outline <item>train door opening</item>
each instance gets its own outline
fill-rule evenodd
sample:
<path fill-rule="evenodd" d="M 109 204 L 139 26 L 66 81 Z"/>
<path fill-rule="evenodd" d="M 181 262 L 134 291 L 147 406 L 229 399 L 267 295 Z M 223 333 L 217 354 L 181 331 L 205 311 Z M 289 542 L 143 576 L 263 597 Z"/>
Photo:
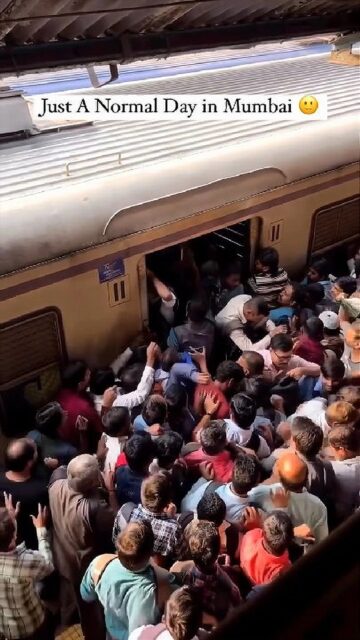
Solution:
<path fill-rule="evenodd" d="M 155 252 L 146 256 L 146 269 L 175 292 L 178 301 L 175 314 L 175 323 L 182 323 L 186 316 L 186 304 L 201 288 L 201 283 L 205 272 L 213 272 L 219 279 L 228 265 L 233 264 L 238 265 L 242 284 L 246 283 L 250 273 L 260 229 L 260 218 L 252 218 L 235 224 L 180 243 Z M 153 294 L 151 283 L 151 278 L 148 280 L 149 326 L 153 330 L 151 313 Z"/>

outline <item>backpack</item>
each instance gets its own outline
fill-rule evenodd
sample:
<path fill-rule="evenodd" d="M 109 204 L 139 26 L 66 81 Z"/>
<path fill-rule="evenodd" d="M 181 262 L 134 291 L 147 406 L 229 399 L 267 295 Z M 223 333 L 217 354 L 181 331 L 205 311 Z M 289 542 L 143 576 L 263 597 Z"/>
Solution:
<path fill-rule="evenodd" d="M 163 611 L 166 603 L 172 592 L 172 590 L 169 584 L 168 579 L 169 572 L 162 568 L 151 562 L 156 584 L 156 604 L 161 613 Z M 92 578 L 95 586 L 98 585 L 106 569 L 112 561 L 119 559 L 116 554 L 104 554 L 97 557 L 94 562 L 92 569 Z"/>
<path fill-rule="evenodd" d="M 123 504 L 118 513 L 116 519 L 120 531 L 124 530 L 129 522 L 133 511 L 137 505 L 132 502 L 127 502 Z"/>

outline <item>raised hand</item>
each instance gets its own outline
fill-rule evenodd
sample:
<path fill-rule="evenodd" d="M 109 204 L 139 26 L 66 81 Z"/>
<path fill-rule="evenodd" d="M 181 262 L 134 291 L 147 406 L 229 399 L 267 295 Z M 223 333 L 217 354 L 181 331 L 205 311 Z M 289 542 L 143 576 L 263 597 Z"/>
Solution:
<path fill-rule="evenodd" d="M 39 502 L 38 507 L 38 512 L 37 516 L 32 515 L 30 516 L 32 520 L 33 524 L 35 528 L 42 528 L 46 527 L 48 520 L 48 510 L 46 506 L 44 507 L 43 508 Z"/>
<path fill-rule="evenodd" d="M 5 492 L 3 493 L 4 497 L 4 501 L 5 507 L 8 510 L 9 514 L 13 520 L 15 520 L 19 513 L 20 509 L 20 502 L 16 502 L 16 504 L 14 507 L 12 495 Z"/>

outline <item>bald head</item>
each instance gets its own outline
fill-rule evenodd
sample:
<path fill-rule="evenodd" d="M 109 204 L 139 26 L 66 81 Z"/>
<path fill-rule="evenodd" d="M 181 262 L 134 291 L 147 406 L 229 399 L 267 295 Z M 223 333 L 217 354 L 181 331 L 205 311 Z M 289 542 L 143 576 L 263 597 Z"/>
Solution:
<path fill-rule="evenodd" d="M 280 479 L 285 488 L 292 490 L 299 490 L 305 485 L 307 477 L 307 468 L 306 464 L 299 456 L 294 453 L 286 453 L 280 457 L 277 464 L 277 468 Z"/>
<path fill-rule="evenodd" d="M 29 471 L 36 461 L 37 452 L 35 443 L 32 440 L 25 438 L 14 440 L 8 445 L 5 456 L 5 464 L 6 470 L 19 473 Z"/>
<path fill-rule="evenodd" d="M 97 460 L 94 456 L 87 454 L 82 454 L 71 460 L 67 468 L 67 475 L 69 487 L 78 493 L 87 494 L 99 486 L 99 468 Z"/>

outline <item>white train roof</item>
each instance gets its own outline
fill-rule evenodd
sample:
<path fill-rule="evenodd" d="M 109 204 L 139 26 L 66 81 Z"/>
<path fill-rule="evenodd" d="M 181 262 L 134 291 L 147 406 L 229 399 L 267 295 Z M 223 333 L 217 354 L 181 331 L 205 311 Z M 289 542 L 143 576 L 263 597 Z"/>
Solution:
<path fill-rule="evenodd" d="M 238 192 L 241 197 L 357 161 L 359 157 L 358 136 L 358 104 L 360 96 L 357 67 L 347 67 L 329 63 L 327 54 L 249 65 L 228 69 L 108 86 L 95 93 L 135 94 L 202 93 L 328 93 L 328 121 L 303 123 L 254 121 L 230 122 L 99 122 L 80 128 L 73 128 L 0 145 L 0 274 L 65 254 L 199 211 L 199 202 L 182 211 L 173 210 L 163 217 L 147 216 L 145 207 L 167 198 L 238 178 Z M 253 179 L 261 171 L 261 180 Z M 268 171 L 268 179 L 262 174 Z"/>

